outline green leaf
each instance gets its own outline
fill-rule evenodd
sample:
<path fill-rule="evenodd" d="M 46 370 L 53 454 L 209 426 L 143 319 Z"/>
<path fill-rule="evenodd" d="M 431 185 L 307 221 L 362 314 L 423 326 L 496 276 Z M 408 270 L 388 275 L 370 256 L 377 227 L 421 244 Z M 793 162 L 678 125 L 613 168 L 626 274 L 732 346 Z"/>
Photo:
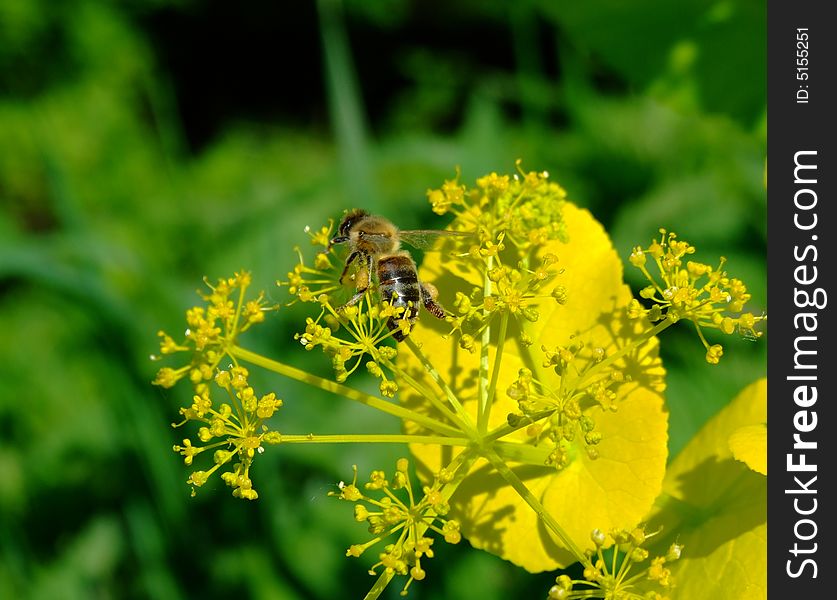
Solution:
<path fill-rule="evenodd" d="M 744 426 L 735 431 L 730 437 L 729 444 L 734 457 L 743 462 L 753 470 L 767 476 L 767 428 L 765 423 L 752 425 Z"/>
<path fill-rule="evenodd" d="M 650 521 L 650 530 L 662 526 L 664 535 L 656 547 L 661 548 L 674 541 L 684 546 L 682 558 L 671 565 L 676 587 L 676 597 L 685 600 L 706 598 L 735 600 L 762 599 L 766 597 L 767 576 L 766 567 L 767 518 L 766 505 L 767 482 L 765 477 L 735 459 L 730 447 L 730 437 L 740 439 L 734 445 L 755 448 L 757 443 L 740 444 L 742 436 L 754 433 L 748 428 L 766 423 L 766 379 L 760 379 L 746 388 L 725 408 L 706 424 L 672 463 L 667 473 L 663 487 L 665 493 Z"/>

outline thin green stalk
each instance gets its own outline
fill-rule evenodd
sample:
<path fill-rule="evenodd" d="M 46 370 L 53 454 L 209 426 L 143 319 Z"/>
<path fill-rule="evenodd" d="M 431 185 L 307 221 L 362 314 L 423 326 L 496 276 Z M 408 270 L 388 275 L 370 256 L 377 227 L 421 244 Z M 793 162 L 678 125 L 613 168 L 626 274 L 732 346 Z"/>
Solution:
<path fill-rule="evenodd" d="M 439 397 L 417 381 L 402 369 L 398 368 L 398 366 L 387 361 L 387 366 L 391 368 L 401 378 L 419 394 L 429 402 L 441 413 L 452 422 L 458 424 L 461 429 L 467 428 L 467 422 L 462 422 L 458 415 L 449 409 Z"/>
<path fill-rule="evenodd" d="M 228 341 L 230 337 L 230 333 L 238 332 L 239 328 L 239 323 L 244 302 L 247 286 L 242 285 L 239 291 L 239 295 L 235 313 L 232 322 L 232 327 L 228 328 L 227 333 Z"/>
<path fill-rule="evenodd" d="M 477 425 L 479 433 L 484 433 L 486 428 L 487 414 L 489 411 L 488 386 L 489 356 L 491 332 L 491 324 L 489 319 L 487 326 L 482 331 L 480 346 L 480 352 L 478 390 L 477 421 Z M 486 299 L 491 296 L 492 283 L 488 275 L 493 267 L 493 256 L 488 256 L 484 278 L 484 286 L 483 295 Z M 483 313 L 483 318 L 487 319 L 491 318 L 490 312 L 484 308 Z"/>
<path fill-rule="evenodd" d="M 425 369 L 444 393 L 449 402 L 458 416 L 462 424 L 462 431 L 458 431 L 456 435 L 464 433 L 477 439 L 478 435 L 476 430 L 472 423 L 470 417 L 454 393 L 422 351 L 408 336 L 404 342 L 410 349 L 423 365 Z"/>
<path fill-rule="evenodd" d="M 238 346 L 234 346 L 229 349 L 229 353 L 233 356 L 290 378 L 361 403 L 404 420 L 414 421 L 439 434 L 454 437 L 460 436 L 462 432 L 432 418 L 401 406 L 375 397 L 327 379 L 321 378 L 307 372 L 273 360 Z"/>
<path fill-rule="evenodd" d="M 486 433 L 490 418 L 491 408 L 493 404 L 496 391 L 506 338 L 509 318 L 509 311 L 503 311 L 500 322 L 500 326 L 497 345 L 495 353 L 491 380 L 488 388 L 486 402 L 478 416 L 478 429 L 482 435 Z"/>
<path fill-rule="evenodd" d="M 492 442 L 500 439 L 514 432 L 527 427 L 531 424 L 550 416 L 556 412 L 557 408 L 539 412 L 532 415 L 525 419 L 521 419 L 521 422 L 515 426 L 510 425 L 507 423 L 503 424 L 489 432 L 483 437 L 483 442 Z"/>
<path fill-rule="evenodd" d="M 364 598 L 364 600 L 377 600 L 382 592 L 384 591 L 394 577 L 395 573 L 394 571 L 388 571 L 385 569 L 381 574 L 373 586 L 369 591 Z"/>
<path fill-rule="evenodd" d="M 600 362 L 595 364 L 588 370 L 583 375 L 575 384 L 575 389 L 580 389 L 595 374 L 602 371 L 627 354 L 642 346 L 642 344 L 663 331 L 675 323 L 668 318 L 665 318 L 655 326 L 645 332 L 638 338 L 631 343 L 624 346 Z"/>
<path fill-rule="evenodd" d="M 706 339 L 702 331 L 700 326 L 697 321 L 693 321 L 693 325 L 701 342 L 703 343 L 704 347 L 708 349 L 710 346 L 709 342 Z"/>
<path fill-rule="evenodd" d="M 489 448 L 484 453 L 484 457 L 489 461 L 508 484 L 512 486 L 521 497 L 536 513 L 541 519 L 549 530 L 553 532 L 568 550 L 586 567 L 592 567 L 590 560 L 574 542 L 564 530 L 520 479 L 497 454 L 494 450 Z"/>
<path fill-rule="evenodd" d="M 447 446 L 469 446 L 472 440 L 466 438 L 457 438 L 442 436 L 422 436 L 403 434 L 332 434 L 326 435 L 304 434 L 281 434 L 281 444 L 290 443 L 403 443 L 408 444 L 412 443 L 442 445 Z"/>
<path fill-rule="evenodd" d="M 610 573 L 616 575 L 616 580 L 621 580 L 622 571 L 625 567 L 627 560 L 628 556 L 625 555 L 621 564 L 619 565 L 618 574 L 617 573 L 618 555 L 619 555 L 618 546 L 615 546 L 613 550 L 611 558 L 611 562 Z M 601 548 L 597 549 L 601 555 Z"/>

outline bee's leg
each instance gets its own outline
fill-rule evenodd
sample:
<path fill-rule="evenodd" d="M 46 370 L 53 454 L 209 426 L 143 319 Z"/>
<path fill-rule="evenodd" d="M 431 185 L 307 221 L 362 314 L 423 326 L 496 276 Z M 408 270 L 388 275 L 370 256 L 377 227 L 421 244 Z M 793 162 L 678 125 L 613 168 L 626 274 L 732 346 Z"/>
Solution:
<path fill-rule="evenodd" d="M 346 308 L 347 308 L 356 304 L 360 301 L 367 290 L 368 286 L 365 289 L 359 290 L 344 304 L 337 308 L 338 313 Z"/>
<path fill-rule="evenodd" d="M 435 300 L 438 296 L 438 290 L 431 284 L 420 283 L 420 287 L 422 300 L 424 306 L 427 311 L 434 316 L 440 319 L 444 319 L 446 316 L 445 309 Z"/>
<path fill-rule="evenodd" d="M 369 254 L 365 254 L 366 262 L 366 273 L 365 286 L 364 290 L 369 287 L 372 276 L 373 262 L 373 257 Z"/>
<path fill-rule="evenodd" d="M 351 264 L 356 258 L 363 253 L 356 251 L 350 254 L 346 260 L 344 268 L 338 280 L 341 284 L 343 280 L 346 275 Z"/>
<path fill-rule="evenodd" d="M 368 289 L 373 265 L 373 260 L 371 255 L 361 252 L 354 252 L 349 258 L 346 263 L 346 267 L 343 272 L 340 279 L 342 281 L 351 262 L 358 256 L 363 255 L 366 260 L 366 274 L 365 278 L 361 279 L 361 283 L 356 290 L 356 293 L 344 304 L 337 309 L 339 311 L 347 307 L 352 306 L 358 303 L 364 295 Z"/>

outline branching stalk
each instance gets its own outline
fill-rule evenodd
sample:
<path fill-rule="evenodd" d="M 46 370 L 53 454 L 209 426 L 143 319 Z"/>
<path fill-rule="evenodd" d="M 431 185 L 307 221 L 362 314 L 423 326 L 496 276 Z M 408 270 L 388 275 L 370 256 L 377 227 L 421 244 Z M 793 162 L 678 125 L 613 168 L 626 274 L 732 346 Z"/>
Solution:
<path fill-rule="evenodd" d="M 566 532 L 550 514 L 534 495 L 493 449 L 487 449 L 484 455 L 508 484 L 512 486 L 525 502 L 534 510 L 545 525 L 577 559 L 584 567 L 593 567 L 589 559 Z"/>
<path fill-rule="evenodd" d="M 437 420 L 417 412 L 359 391 L 344 385 L 314 375 L 304 371 L 265 357 L 261 355 L 237 346 L 229 348 L 229 353 L 233 356 L 290 378 L 361 403 L 404 420 L 418 423 L 439 434 L 454 437 L 460 436 L 462 432 Z"/>

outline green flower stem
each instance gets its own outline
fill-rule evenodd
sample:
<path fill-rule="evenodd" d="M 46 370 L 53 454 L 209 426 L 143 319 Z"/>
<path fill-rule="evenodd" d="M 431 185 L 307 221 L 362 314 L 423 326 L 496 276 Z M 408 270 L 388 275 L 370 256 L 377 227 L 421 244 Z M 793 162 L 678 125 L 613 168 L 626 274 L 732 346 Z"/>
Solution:
<path fill-rule="evenodd" d="M 239 295 L 234 316 L 232 322 L 232 326 L 227 328 L 227 340 L 232 339 L 238 331 L 238 325 L 240 318 L 242 308 L 244 304 L 244 299 L 246 294 L 247 286 L 242 284 L 239 291 Z"/>
<path fill-rule="evenodd" d="M 547 467 L 546 462 L 552 450 L 544 444 L 539 447 L 535 447 L 528 443 L 516 442 L 508 442 L 498 441 L 493 444 L 493 447 L 501 458 L 506 461 L 511 461 L 520 462 L 529 465 L 540 466 L 554 471 L 554 467 Z"/>
<path fill-rule="evenodd" d="M 494 450 L 489 448 L 484 451 L 483 455 L 494 467 L 503 478 L 536 513 L 546 526 L 578 560 L 584 567 L 593 567 L 589 559 L 564 530 L 520 479 Z"/>
<path fill-rule="evenodd" d="M 479 437 L 477 431 L 473 425 L 470 417 L 463 407 L 454 393 L 422 351 L 408 336 L 404 342 L 423 365 L 425 369 L 445 394 L 446 398 L 453 408 L 462 424 L 462 431 L 457 431 L 456 435 L 463 433 L 475 439 Z"/>
<path fill-rule="evenodd" d="M 395 575 L 395 571 L 388 571 L 385 569 L 381 574 L 373 586 L 369 591 L 364 598 L 364 600 L 375 600 L 380 597 Z"/>
<path fill-rule="evenodd" d="M 486 434 L 483 438 L 484 442 L 492 442 L 500 439 L 514 432 L 527 427 L 530 425 L 550 416 L 555 413 L 557 409 L 549 409 L 534 414 L 525 419 L 521 419 L 520 424 L 513 426 L 506 423 L 494 429 Z"/>
<path fill-rule="evenodd" d="M 668 289 L 672 286 L 672 282 L 669 278 L 669 272 L 663 265 L 660 257 L 658 256 L 653 258 L 664 284 L 663 287 L 657 284 L 656 280 L 653 281 L 654 285 L 658 288 L 660 293 L 663 294 L 664 289 Z"/>
<path fill-rule="evenodd" d="M 655 326 L 645 332 L 638 338 L 620 349 L 600 362 L 594 365 L 584 373 L 582 377 L 575 383 L 575 390 L 583 388 L 593 375 L 607 368 L 615 362 L 631 352 L 639 348 L 647 341 L 660 333 L 676 322 L 667 317 Z"/>
<path fill-rule="evenodd" d="M 489 405 L 489 390 L 488 392 L 490 338 L 491 338 L 490 312 L 484 308 L 483 313 L 483 318 L 487 320 L 489 324 L 483 329 L 480 344 L 479 381 L 477 416 L 477 426 L 480 433 L 485 433 L 487 426 L 488 413 L 490 412 Z M 492 268 L 494 263 L 493 256 L 488 256 L 486 263 L 486 268 L 484 278 L 484 283 L 483 298 L 491 297 L 492 283 L 488 275 Z"/>
<path fill-rule="evenodd" d="M 432 418 L 414 411 L 329 380 L 321 378 L 307 372 L 273 360 L 238 346 L 232 346 L 227 351 L 233 356 L 290 378 L 361 403 L 404 420 L 418 423 L 439 434 L 454 437 L 460 436 L 462 432 Z"/>
<path fill-rule="evenodd" d="M 697 321 L 693 321 L 693 325 L 696 331 L 699 338 L 706 349 L 709 349 L 710 345 L 706 339 L 701 329 L 701 325 Z"/>
<path fill-rule="evenodd" d="M 402 434 L 342 434 L 326 435 L 304 434 L 300 435 L 294 434 L 281 434 L 281 443 L 405 443 L 429 444 L 449 446 L 468 446 L 472 441 L 467 438 L 457 438 L 442 436 L 421 436 Z"/>
<path fill-rule="evenodd" d="M 661 299 L 664 294 L 664 289 L 657 282 L 653 275 L 650 273 L 645 265 L 637 266 L 641 272 L 646 279 L 651 283 L 657 292 L 660 296 Z M 658 268 L 658 269 L 662 269 L 662 266 L 658 259 L 654 259 Z"/>
<path fill-rule="evenodd" d="M 386 360 L 386 365 L 417 392 L 420 395 L 429 402 L 446 417 L 452 422 L 457 424 L 463 430 L 468 427 L 468 421 L 463 422 L 458 415 L 449 409 L 438 395 L 433 393 L 396 365 Z"/>
<path fill-rule="evenodd" d="M 625 553 L 620 564 L 617 560 L 618 552 L 614 551 L 612 557 L 611 573 L 617 573 L 616 578 L 617 580 L 622 582 L 623 586 L 629 584 L 630 580 L 626 580 L 632 568 L 635 564 L 631 557 L 630 553 Z M 641 573 L 631 579 L 635 579 L 642 575 Z M 617 563 L 618 565 L 618 574 L 617 571 Z"/>
<path fill-rule="evenodd" d="M 490 382 L 487 393 L 486 402 L 481 408 L 478 418 L 478 430 L 484 435 L 487 431 L 490 414 L 493 403 L 499 377 L 500 366 L 502 360 L 509 319 L 509 311 L 503 311 L 501 317 L 497 345 L 494 358 L 493 369 Z"/>

